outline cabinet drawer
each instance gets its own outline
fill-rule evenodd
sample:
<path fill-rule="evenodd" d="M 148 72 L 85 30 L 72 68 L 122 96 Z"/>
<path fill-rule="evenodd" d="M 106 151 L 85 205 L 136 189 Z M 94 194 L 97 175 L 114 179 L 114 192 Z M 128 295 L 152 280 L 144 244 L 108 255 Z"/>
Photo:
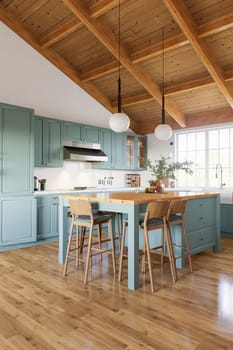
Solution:
<path fill-rule="evenodd" d="M 190 249 L 191 251 L 200 247 L 207 245 L 213 246 L 215 243 L 215 239 L 216 235 L 215 232 L 215 225 L 213 225 L 208 227 L 207 227 L 200 230 L 189 233 L 188 238 L 189 236 L 189 241 Z"/>
<path fill-rule="evenodd" d="M 186 223 L 188 231 L 190 231 L 214 224 L 216 221 L 216 208 L 215 199 L 214 197 L 212 198 L 197 199 L 189 200 L 188 202 L 186 211 L 185 215 Z"/>

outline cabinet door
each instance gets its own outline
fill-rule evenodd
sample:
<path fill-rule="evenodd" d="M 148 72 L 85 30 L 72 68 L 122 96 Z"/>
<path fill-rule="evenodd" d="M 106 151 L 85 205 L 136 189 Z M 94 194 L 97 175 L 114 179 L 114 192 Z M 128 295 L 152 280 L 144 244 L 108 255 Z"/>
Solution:
<path fill-rule="evenodd" d="M 59 167 L 63 165 L 63 152 L 62 131 L 62 125 L 60 121 L 50 119 L 45 121 L 44 120 L 44 124 L 45 146 L 46 144 L 45 150 L 46 154 L 45 155 L 45 164 L 48 166 L 55 166 Z"/>
<path fill-rule="evenodd" d="M 21 196 L 13 198 L 11 197 L 5 198 L 0 200 L 1 206 L 1 211 L 0 230 L 1 236 L 0 241 L 0 245 L 4 246 L 9 245 L 31 242 L 36 241 L 35 218 L 35 206 L 36 202 L 32 196 Z"/>
<path fill-rule="evenodd" d="M 118 133 L 113 133 L 112 142 L 112 168 L 115 169 L 125 169 L 126 152 L 125 151 L 126 146 L 126 142 L 125 134 L 121 133 L 117 134 Z"/>
<path fill-rule="evenodd" d="M 233 205 L 227 204 L 221 204 L 220 208 L 221 218 L 221 232 L 226 233 L 233 233 Z"/>
<path fill-rule="evenodd" d="M 35 117 L 34 124 L 34 162 L 35 166 L 43 166 L 44 154 L 43 155 L 44 150 L 43 143 L 43 119 L 41 118 Z"/>
<path fill-rule="evenodd" d="M 127 135 L 126 138 L 126 168 L 129 169 L 135 169 L 136 157 L 135 136 L 131 135 Z"/>
<path fill-rule="evenodd" d="M 69 123 L 65 122 L 64 124 L 63 122 L 64 136 L 64 140 L 73 141 L 80 141 L 81 139 L 81 125 L 74 123 Z"/>
<path fill-rule="evenodd" d="M 41 167 L 59 167 L 63 166 L 63 150 L 62 127 L 62 122 L 54 119 L 50 119 L 36 116 L 35 119 L 35 138 L 34 142 L 35 146 L 35 166 Z"/>
<path fill-rule="evenodd" d="M 34 156 L 33 137 L 33 127 L 32 112 L 31 110 L 15 106 L 3 105 L 2 112 L 2 127 L 0 132 L 2 133 L 2 167 L 1 186 L 1 190 L 2 194 L 25 194 L 33 192 L 33 160 Z"/>
<path fill-rule="evenodd" d="M 95 127 L 87 126 L 82 126 L 81 132 L 82 140 L 83 141 L 89 143 L 87 142 L 94 143 L 99 143 L 99 128 Z"/>
<path fill-rule="evenodd" d="M 146 165 L 147 151 L 147 138 L 143 136 L 138 136 L 137 139 L 137 146 L 136 144 L 137 150 L 137 163 L 136 165 L 138 169 L 146 169 Z"/>
<path fill-rule="evenodd" d="M 211 197 L 209 198 L 197 199 L 193 199 L 188 201 L 186 210 L 185 215 L 186 223 L 188 231 L 197 230 L 210 225 L 215 224 L 216 220 L 216 210 L 215 197 Z"/>
<path fill-rule="evenodd" d="M 99 131 L 99 141 L 101 145 L 101 148 L 103 151 L 108 157 L 108 161 L 106 162 L 97 162 L 93 163 L 93 168 L 104 169 L 111 169 L 112 167 L 112 133 L 110 130 L 106 129 L 107 130 L 103 129 Z"/>
<path fill-rule="evenodd" d="M 44 239 L 46 238 L 58 236 L 58 197 L 50 198 L 44 198 L 42 197 L 37 199 L 37 238 L 40 239 Z"/>

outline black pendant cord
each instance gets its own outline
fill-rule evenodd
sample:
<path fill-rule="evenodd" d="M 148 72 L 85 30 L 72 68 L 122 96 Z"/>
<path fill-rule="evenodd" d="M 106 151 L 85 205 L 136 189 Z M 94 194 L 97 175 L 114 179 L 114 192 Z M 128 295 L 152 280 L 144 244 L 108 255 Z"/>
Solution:
<path fill-rule="evenodd" d="M 119 0 L 118 15 L 118 48 L 119 52 L 118 65 L 118 113 L 121 113 L 121 86 L 120 69 L 121 64 L 120 61 L 120 53 L 121 55 L 120 48 L 120 33 L 121 35 L 120 28 L 120 24 L 121 26 L 120 19 L 120 0 Z"/>
<path fill-rule="evenodd" d="M 165 124 L 165 104 L 164 87 L 164 26 L 162 29 L 162 53 L 163 51 L 162 58 L 162 124 Z"/>

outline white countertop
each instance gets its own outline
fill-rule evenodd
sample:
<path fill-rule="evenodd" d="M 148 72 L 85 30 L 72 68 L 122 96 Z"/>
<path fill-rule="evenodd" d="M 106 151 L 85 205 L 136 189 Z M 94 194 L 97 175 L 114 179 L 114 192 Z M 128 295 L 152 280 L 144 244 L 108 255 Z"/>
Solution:
<path fill-rule="evenodd" d="M 127 191 L 131 192 L 144 191 L 145 188 L 143 187 L 125 187 L 121 188 L 105 187 L 98 187 L 94 188 L 88 188 L 84 190 L 63 189 L 50 190 L 44 191 L 35 191 L 34 194 L 36 196 L 50 195 L 57 194 L 55 195 L 64 194 L 86 193 L 99 192 L 122 192 L 120 191 L 129 192 Z"/>

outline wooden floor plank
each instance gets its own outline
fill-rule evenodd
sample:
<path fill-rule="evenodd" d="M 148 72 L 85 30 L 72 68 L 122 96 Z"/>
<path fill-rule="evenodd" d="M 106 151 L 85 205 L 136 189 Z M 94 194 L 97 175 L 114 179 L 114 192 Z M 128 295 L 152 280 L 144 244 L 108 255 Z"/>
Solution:
<path fill-rule="evenodd" d="M 156 288 L 156 292 L 151 294 L 148 274 L 140 276 L 140 288 L 134 292 L 127 290 L 127 264 L 124 265 L 123 280 L 120 284 L 112 274 L 111 258 L 105 257 L 101 266 L 98 257 L 92 269 L 92 280 L 85 286 L 83 282 L 83 267 L 78 272 L 73 265 L 66 279 L 62 277 L 62 267 L 57 262 L 58 247 L 57 243 L 0 253 L 0 272 L 1 276 L 0 291 L 0 350 L 7 350 L 107 350 L 112 349 L 121 350 L 151 350 L 155 349 L 168 350 L 184 349 L 191 350 L 233 350 L 233 239 L 222 239 L 222 252 L 214 253 L 210 250 L 193 256 L 194 273 L 190 274 L 188 267 L 178 271 L 179 280 L 173 285 L 168 265 L 161 272 L 157 266 L 154 271 Z"/>

